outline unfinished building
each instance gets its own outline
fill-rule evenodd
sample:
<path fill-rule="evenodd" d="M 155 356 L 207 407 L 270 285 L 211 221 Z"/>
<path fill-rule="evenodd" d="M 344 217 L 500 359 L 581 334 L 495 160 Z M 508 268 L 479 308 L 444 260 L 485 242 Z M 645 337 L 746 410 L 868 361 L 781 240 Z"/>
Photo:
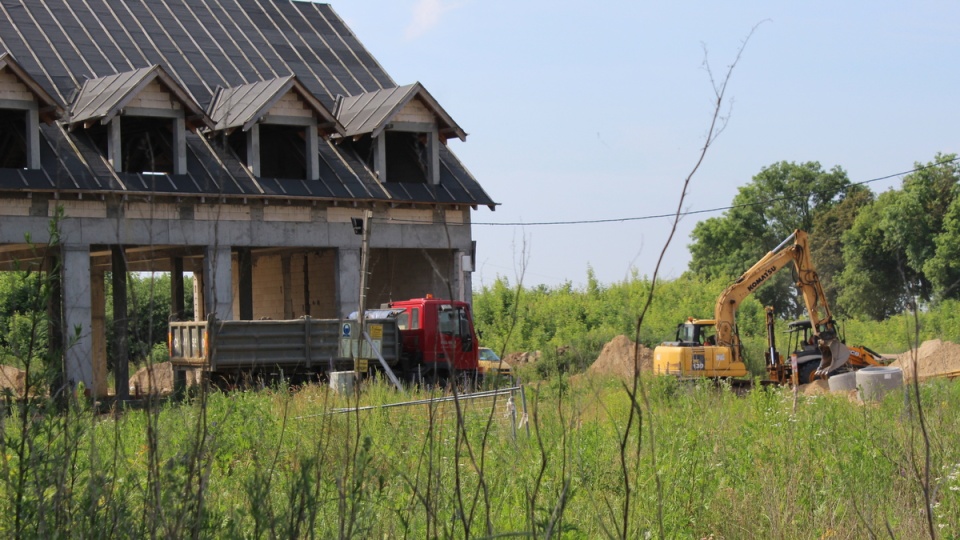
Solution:
<path fill-rule="evenodd" d="M 195 276 L 196 316 L 230 319 L 341 317 L 357 309 L 360 296 L 361 239 L 353 226 L 370 211 L 369 305 L 430 293 L 469 301 L 474 251 L 470 211 L 496 205 L 445 144 L 452 138 L 466 139 L 466 133 L 421 84 L 397 85 L 328 5 L 288 0 L 197 0 L 134 2 L 115 0 L 12 0 L 0 5 L 0 263 L 5 270 L 31 265 L 61 270 L 57 313 L 65 332 L 64 374 L 71 384 L 82 383 L 98 395 L 106 393 L 105 275 L 113 275 L 114 302 L 122 301 L 126 272 L 172 272 L 172 316 L 183 314 L 183 274 Z"/>

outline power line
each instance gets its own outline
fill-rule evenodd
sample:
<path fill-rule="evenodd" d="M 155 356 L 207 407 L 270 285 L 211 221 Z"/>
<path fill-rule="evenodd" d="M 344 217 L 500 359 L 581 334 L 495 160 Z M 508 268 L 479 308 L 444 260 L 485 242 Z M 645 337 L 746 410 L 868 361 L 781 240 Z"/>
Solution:
<path fill-rule="evenodd" d="M 639 221 L 666 218 L 671 218 L 677 215 L 674 211 L 670 213 L 631 217 L 585 220 L 530 222 L 473 222 L 469 225 L 496 226 L 539 226 L 595 224 Z M 781 197 L 758 202 L 705 209 L 680 212 L 679 216 L 685 216 L 726 211 L 738 208 L 766 205 L 777 202 L 790 199 L 792 197 Z M 905 171 L 854 183 L 850 185 L 863 185 L 899 177 L 932 168 L 960 161 L 960 156 L 933 164 L 919 167 Z M 394 222 L 401 220 L 389 220 Z"/>

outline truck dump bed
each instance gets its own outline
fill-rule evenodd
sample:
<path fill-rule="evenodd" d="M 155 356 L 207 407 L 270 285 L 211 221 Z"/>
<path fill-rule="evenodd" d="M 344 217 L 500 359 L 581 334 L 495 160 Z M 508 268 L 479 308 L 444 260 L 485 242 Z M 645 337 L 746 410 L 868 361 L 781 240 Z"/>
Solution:
<path fill-rule="evenodd" d="M 214 321 L 170 322 L 169 327 L 170 360 L 175 367 L 198 367 L 208 371 L 281 369 L 292 372 L 301 370 L 318 371 L 354 369 L 354 358 L 376 361 L 377 355 L 365 339 L 358 345 L 359 325 L 355 319 L 314 319 L 306 317 L 294 320 Z M 395 319 L 366 320 L 364 328 L 387 364 L 393 366 L 399 362 L 401 347 L 399 331 Z"/>

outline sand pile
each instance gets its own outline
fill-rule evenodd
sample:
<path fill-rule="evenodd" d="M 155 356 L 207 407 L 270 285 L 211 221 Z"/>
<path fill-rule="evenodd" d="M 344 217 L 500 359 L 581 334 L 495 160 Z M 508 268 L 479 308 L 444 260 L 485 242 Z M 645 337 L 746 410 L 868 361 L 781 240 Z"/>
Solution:
<path fill-rule="evenodd" d="M 619 335 L 605 345 L 600 355 L 587 371 L 594 374 L 613 375 L 628 379 L 632 378 L 638 365 L 641 371 L 648 371 L 652 369 L 652 350 L 641 345 L 639 363 L 635 355 L 636 347 L 634 342 L 624 335 Z"/>
<path fill-rule="evenodd" d="M 827 380 L 819 379 L 810 383 L 801 385 L 798 386 L 798 392 L 803 395 L 807 396 L 827 394 L 830 393 L 829 385 Z"/>
<path fill-rule="evenodd" d="M 900 367 L 903 371 L 905 380 L 912 378 L 913 374 L 912 362 L 915 352 L 917 373 L 920 380 L 960 371 L 960 344 L 935 339 L 923 342 L 915 351 L 908 351 L 897 356 L 896 360 L 889 365 L 893 367 Z"/>
<path fill-rule="evenodd" d="M 3 390 L 10 389 L 15 396 L 22 396 L 24 391 L 26 371 L 12 366 L 4 365 L 0 365 L 0 394 Z"/>
<path fill-rule="evenodd" d="M 129 378 L 129 391 L 132 396 L 141 396 L 152 393 L 162 395 L 167 395 L 173 392 L 174 384 L 173 368 L 171 362 L 163 362 L 141 368 Z M 187 370 L 186 382 L 189 387 L 200 383 L 200 374 L 198 370 Z M 151 378 L 150 371 L 153 371 L 152 378 L 156 390 L 151 386 Z"/>
<path fill-rule="evenodd" d="M 541 351 L 536 351 L 532 353 L 526 352 L 509 353 L 504 356 L 503 360 L 512 366 L 515 366 L 521 364 L 533 363 L 539 360 L 541 356 Z"/>

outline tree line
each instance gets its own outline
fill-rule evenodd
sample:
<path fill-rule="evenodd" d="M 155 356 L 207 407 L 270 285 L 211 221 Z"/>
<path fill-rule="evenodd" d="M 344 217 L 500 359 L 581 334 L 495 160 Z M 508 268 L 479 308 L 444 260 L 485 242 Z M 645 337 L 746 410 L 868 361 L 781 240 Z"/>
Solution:
<path fill-rule="evenodd" d="M 691 235 L 689 268 L 680 278 L 657 282 L 655 297 L 640 332 L 640 341 L 649 347 L 674 338 L 676 325 L 687 317 L 710 318 L 720 292 L 796 229 L 808 231 L 811 255 L 833 312 L 846 330 L 846 341 L 890 353 L 906 350 L 914 336 L 913 310 L 918 312 L 920 339 L 960 340 L 960 163 L 955 154 L 938 154 L 931 163 L 917 163 L 898 188 L 875 195 L 866 185 L 851 182 L 846 172 L 838 166 L 826 171 L 818 162 L 779 162 L 764 168 L 740 189 L 724 214 L 698 222 Z M 607 341 L 619 334 L 634 336 L 636 318 L 652 285 L 650 278 L 636 274 L 621 282 L 601 285 L 588 267 L 586 287 L 575 287 L 569 282 L 556 286 L 526 286 L 502 277 L 474 292 L 474 311 L 483 344 L 502 351 L 542 351 L 561 369 L 592 362 Z M 804 305 L 794 285 L 792 269 L 779 272 L 743 302 L 738 312 L 738 325 L 748 358 L 762 363 L 766 335 L 763 306 L 774 306 L 783 328 L 787 319 L 806 318 Z"/>
<path fill-rule="evenodd" d="M 0 272 L 0 364 L 24 366 L 27 360 L 42 360 L 47 358 L 47 321 L 45 317 L 48 280 L 43 273 L 22 271 Z M 167 360 L 166 343 L 170 313 L 171 284 L 169 273 L 146 274 L 128 273 L 128 311 L 125 317 L 127 323 L 129 360 L 134 365 L 142 363 L 148 359 Z M 105 277 L 105 327 L 108 366 L 112 369 L 117 360 L 114 348 L 114 315 L 112 303 L 112 280 L 109 271 Z M 193 309 L 192 277 L 184 276 L 185 308 L 188 317 L 192 317 Z"/>
<path fill-rule="evenodd" d="M 797 228 L 809 232 L 811 255 L 832 308 L 841 315 L 880 321 L 915 305 L 931 306 L 946 299 L 960 299 L 960 162 L 955 154 L 939 154 L 927 164 L 916 163 L 913 171 L 903 177 L 901 186 L 876 195 L 865 185 L 851 182 L 846 172 L 838 166 L 826 171 L 818 162 L 781 162 L 763 168 L 750 182 L 740 188 L 729 209 L 721 215 L 697 223 L 691 236 L 689 273 L 702 279 L 734 279 Z M 800 316 L 804 310 L 792 288 L 792 275 L 783 271 L 757 293 L 759 300 L 786 315 Z"/>

